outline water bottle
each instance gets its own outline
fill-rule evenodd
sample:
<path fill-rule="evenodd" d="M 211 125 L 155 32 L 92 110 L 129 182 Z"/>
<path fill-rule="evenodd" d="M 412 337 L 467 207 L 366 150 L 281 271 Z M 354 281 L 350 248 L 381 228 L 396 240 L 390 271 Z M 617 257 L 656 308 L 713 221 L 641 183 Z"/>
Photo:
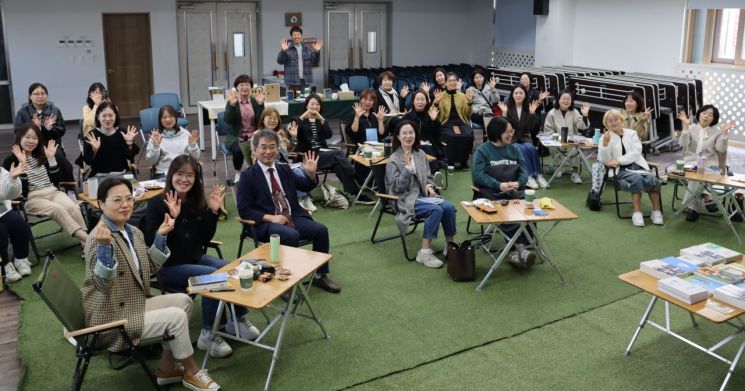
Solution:
<path fill-rule="evenodd" d="M 596 128 L 594 131 L 593 142 L 594 144 L 598 145 L 600 140 L 601 134 L 600 129 Z"/>

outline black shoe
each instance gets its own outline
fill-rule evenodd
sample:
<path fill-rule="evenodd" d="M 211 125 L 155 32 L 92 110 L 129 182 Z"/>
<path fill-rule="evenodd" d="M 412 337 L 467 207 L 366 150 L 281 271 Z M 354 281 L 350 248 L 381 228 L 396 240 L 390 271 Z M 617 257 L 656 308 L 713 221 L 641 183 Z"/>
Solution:
<path fill-rule="evenodd" d="M 341 291 L 341 287 L 337 283 L 330 279 L 329 275 L 325 275 L 320 278 L 314 278 L 312 284 L 312 285 L 320 288 L 328 292 L 333 293 L 338 293 Z"/>
<path fill-rule="evenodd" d="M 357 203 L 367 205 L 373 205 L 377 202 L 376 201 L 368 197 L 367 195 L 363 194 L 357 199 Z"/>
<path fill-rule="evenodd" d="M 715 213 L 719 210 L 715 202 L 711 201 L 705 203 L 705 207 L 709 213 Z"/>
<path fill-rule="evenodd" d="M 691 209 L 689 209 L 686 216 L 686 221 L 693 222 L 697 221 L 699 217 L 699 213 Z"/>

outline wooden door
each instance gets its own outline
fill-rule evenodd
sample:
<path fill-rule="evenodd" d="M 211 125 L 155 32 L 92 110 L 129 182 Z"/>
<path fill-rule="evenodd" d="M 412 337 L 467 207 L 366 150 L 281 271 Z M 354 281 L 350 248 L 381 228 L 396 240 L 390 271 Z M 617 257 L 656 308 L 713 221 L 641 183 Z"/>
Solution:
<path fill-rule="evenodd" d="M 148 13 L 133 13 L 131 14 L 103 14 L 103 32 L 106 68 L 107 72 L 107 87 L 112 101 L 117 107 L 121 117 L 137 116 L 141 109 L 149 107 L 150 96 L 154 92 L 153 81 L 150 24 Z"/>

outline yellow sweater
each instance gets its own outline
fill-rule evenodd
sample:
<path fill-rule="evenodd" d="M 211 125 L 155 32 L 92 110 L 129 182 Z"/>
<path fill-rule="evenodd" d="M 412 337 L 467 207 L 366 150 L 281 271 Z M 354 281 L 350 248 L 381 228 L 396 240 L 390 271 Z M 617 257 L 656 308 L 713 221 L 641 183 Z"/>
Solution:
<path fill-rule="evenodd" d="M 464 123 L 469 124 L 472 112 L 472 107 L 468 102 L 465 95 L 459 91 L 455 95 L 455 107 L 459 117 Z M 438 120 L 441 124 L 445 125 L 450 117 L 451 108 L 451 95 L 444 91 L 442 99 L 436 104 L 439 110 Z"/>

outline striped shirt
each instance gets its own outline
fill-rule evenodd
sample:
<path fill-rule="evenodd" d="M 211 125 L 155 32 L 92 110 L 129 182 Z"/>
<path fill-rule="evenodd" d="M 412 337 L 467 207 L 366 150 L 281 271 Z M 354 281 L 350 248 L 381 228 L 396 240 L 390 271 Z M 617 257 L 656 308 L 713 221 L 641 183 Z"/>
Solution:
<path fill-rule="evenodd" d="M 28 169 L 27 173 L 28 183 L 28 190 L 29 192 L 53 186 L 46 168 L 44 165 L 40 165 L 37 159 L 31 156 L 27 157 Z M 50 161 L 50 170 L 57 170 L 56 162 L 53 166 Z"/>

